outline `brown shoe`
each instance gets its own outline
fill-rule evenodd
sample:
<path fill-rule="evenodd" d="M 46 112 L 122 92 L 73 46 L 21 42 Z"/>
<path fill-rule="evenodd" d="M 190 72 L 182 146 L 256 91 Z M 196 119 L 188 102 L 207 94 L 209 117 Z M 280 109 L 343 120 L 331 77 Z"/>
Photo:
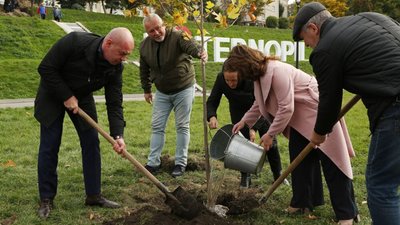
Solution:
<path fill-rule="evenodd" d="M 41 200 L 39 209 L 38 210 L 38 216 L 43 219 L 49 218 L 48 217 L 49 215 L 51 210 L 53 209 L 53 200 L 49 199 L 44 199 L 42 200 Z"/>
<path fill-rule="evenodd" d="M 108 200 L 107 199 L 100 195 L 90 195 L 92 196 L 87 196 L 85 201 L 85 205 L 90 206 L 98 206 L 106 208 L 119 208 L 120 206 L 118 203 Z"/>
<path fill-rule="evenodd" d="M 289 206 L 288 208 L 284 210 L 287 214 L 291 215 L 302 214 L 308 214 L 312 212 L 313 211 L 307 208 L 296 208 Z"/>

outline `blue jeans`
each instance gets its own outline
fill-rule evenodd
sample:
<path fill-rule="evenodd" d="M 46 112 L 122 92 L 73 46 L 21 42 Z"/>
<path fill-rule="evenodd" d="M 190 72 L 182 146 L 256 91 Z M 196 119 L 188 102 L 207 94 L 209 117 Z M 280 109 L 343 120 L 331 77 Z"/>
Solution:
<path fill-rule="evenodd" d="M 400 225 L 400 200 L 399 196 L 400 174 L 400 102 L 395 102 L 390 106 L 388 107 L 382 115 L 372 136 L 369 151 L 366 173 L 366 182 L 368 198 L 368 205 L 373 222 L 374 225 Z"/>
<path fill-rule="evenodd" d="M 195 88 L 192 86 L 177 93 L 168 95 L 156 90 L 155 98 L 153 103 L 152 120 L 152 131 L 150 147 L 150 153 L 148 157 L 147 165 L 152 166 L 159 166 L 161 162 L 160 157 L 165 141 L 165 130 L 167 121 L 172 110 L 174 110 L 175 115 L 176 139 L 175 161 L 175 165 L 187 166 L 188 149 L 190 137 L 190 118 L 194 96 Z"/>

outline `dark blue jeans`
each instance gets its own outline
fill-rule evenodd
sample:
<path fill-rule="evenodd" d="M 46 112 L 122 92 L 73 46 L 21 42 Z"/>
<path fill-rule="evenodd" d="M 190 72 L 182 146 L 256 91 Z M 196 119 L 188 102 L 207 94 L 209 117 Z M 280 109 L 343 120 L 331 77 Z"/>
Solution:
<path fill-rule="evenodd" d="M 61 142 L 64 117 L 65 113 L 63 113 L 48 127 L 41 125 L 40 128 L 40 142 L 38 160 L 38 175 L 40 199 L 46 199 L 44 198 L 52 199 L 56 196 L 58 179 L 57 173 L 58 157 L 59 149 Z M 94 128 L 84 128 L 80 126 L 78 120 L 79 120 L 78 115 L 69 115 L 74 125 L 79 137 L 82 150 L 82 159 L 84 180 L 86 195 L 93 195 L 100 194 L 101 190 L 101 162 L 98 133 Z"/>
<path fill-rule="evenodd" d="M 394 102 L 382 115 L 372 136 L 369 148 L 368 162 L 366 172 L 366 181 L 368 197 L 368 205 L 373 222 L 374 225 L 400 225 L 400 200 L 399 196 L 400 174 L 400 102 Z"/>

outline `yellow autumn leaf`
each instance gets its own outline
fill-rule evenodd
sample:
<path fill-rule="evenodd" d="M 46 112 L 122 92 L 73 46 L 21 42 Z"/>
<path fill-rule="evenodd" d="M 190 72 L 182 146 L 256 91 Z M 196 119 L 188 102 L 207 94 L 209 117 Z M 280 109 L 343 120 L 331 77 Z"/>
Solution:
<path fill-rule="evenodd" d="M 132 15 L 132 11 L 130 10 L 124 10 L 123 13 L 125 17 L 131 17 Z"/>
<path fill-rule="evenodd" d="M 175 24 L 180 25 L 182 25 L 186 23 L 186 20 L 184 16 L 182 16 L 180 12 L 176 11 L 177 12 L 174 12 L 173 16 L 173 20 Z"/>
<path fill-rule="evenodd" d="M 239 7 L 243 6 L 247 4 L 247 0 L 239 0 L 239 4 L 238 5 Z"/>
<path fill-rule="evenodd" d="M 239 15 L 240 7 L 237 7 L 232 4 L 230 4 L 227 9 L 226 12 L 227 10 L 227 15 L 229 19 L 236 19 Z"/>
<path fill-rule="evenodd" d="M 221 26 L 225 28 L 228 27 L 227 19 L 226 16 L 222 16 L 221 19 L 220 23 L 218 24 Z"/>
<path fill-rule="evenodd" d="M 215 16 L 215 20 L 219 21 L 220 22 L 221 22 L 222 16 L 222 14 L 220 13 L 217 14 L 216 12 L 211 13 Z"/>
<path fill-rule="evenodd" d="M 203 35 L 207 35 L 210 33 L 205 29 L 203 29 Z M 197 33 L 196 31 L 197 35 L 201 35 L 201 33 L 200 29 L 197 29 Z"/>
<path fill-rule="evenodd" d="M 210 2 L 212 1 L 207 1 L 206 8 L 209 9 L 213 8 L 214 7 L 214 3 Z"/>
<path fill-rule="evenodd" d="M 11 167 L 15 167 L 16 165 L 16 163 L 12 160 L 8 160 L 7 162 L 2 165 L 2 167 L 6 168 Z"/>
<path fill-rule="evenodd" d="M 193 13 L 193 15 L 195 18 L 200 16 L 200 11 L 199 10 L 195 10 Z"/>
<path fill-rule="evenodd" d="M 149 11 L 148 7 L 144 7 L 143 10 L 143 15 L 146 16 L 150 15 L 150 11 Z"/>
<path fill-rule="evenodd" d="M 136 0 L 128 0 L 129 3 L 133 4 Z"/>

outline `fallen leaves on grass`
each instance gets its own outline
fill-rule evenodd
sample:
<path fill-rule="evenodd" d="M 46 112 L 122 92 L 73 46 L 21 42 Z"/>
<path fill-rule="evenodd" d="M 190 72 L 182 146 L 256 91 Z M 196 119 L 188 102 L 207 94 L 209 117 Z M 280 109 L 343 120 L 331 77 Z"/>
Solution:
<path fill-rule="evenodd" d="M 0 164 L 1 167 L 6 168 L 11 167 L 15 167 L 16 165 L 16 163 L 12 160 L 8 160 L 6 163 Z"/>

